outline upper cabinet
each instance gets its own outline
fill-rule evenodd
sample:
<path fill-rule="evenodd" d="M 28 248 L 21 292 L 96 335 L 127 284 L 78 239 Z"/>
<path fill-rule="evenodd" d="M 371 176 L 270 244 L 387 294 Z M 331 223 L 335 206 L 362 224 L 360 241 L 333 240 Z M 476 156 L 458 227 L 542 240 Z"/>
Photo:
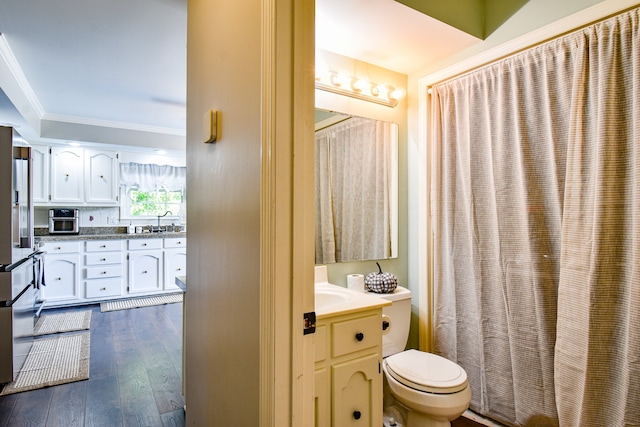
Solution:
<path fill-rule="evenodd" d="M 50 195 L 50 201 L 54 203 L 79 204 L 84 202 L 84 195 L 83 191 L 84 187 L 84 164 L 83 149 L 70 147 L 51 147 L 51 154 Z"/>
<path fill-rule="evenodd" d="M 99 150 L 85 150 L 84 156 L 85 166 L 85 202 L 93 204 L 113 204 L 117 203 L 118 193 L 118 184 L 117 180 L 118 172 L 118 154 L 115 152 L 111 152 Z"/>
<path fill-rule="evenodd" d="M 109 206 L 116 205 L 118 201 L 118 153 L 114 151 L 109 151 L 57 146 L 53 147 L 34 146 L 33 154 L 34 166 L 33 178 L 34 182 L 34 201 L 36 205 L 55 205 L 76 206 L 80 205 Z"/>

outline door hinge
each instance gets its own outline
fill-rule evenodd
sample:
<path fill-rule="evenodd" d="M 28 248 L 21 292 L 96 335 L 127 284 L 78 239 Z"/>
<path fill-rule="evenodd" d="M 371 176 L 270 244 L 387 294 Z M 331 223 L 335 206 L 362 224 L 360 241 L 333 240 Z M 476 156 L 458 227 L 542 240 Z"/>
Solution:
<path fill-rule="evenodd" d="M 307 312 L 309 313 L 304 313 L 303 318 L 303 333 L 304 335 L 311 334 L 315 333 L 316 329 L 316 313 L 314 312 Z"/>

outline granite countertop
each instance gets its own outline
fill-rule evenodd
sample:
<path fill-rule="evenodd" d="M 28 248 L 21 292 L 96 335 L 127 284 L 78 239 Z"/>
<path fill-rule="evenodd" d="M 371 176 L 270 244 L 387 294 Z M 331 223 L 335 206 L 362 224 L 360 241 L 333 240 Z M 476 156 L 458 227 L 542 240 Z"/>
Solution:
<path fill-rule="evenodd" d="M 68 235 L 62 234 L 48 234 L 48 229 L 40 228 L 35 228 L 35 238 L 36 242 L 58 241 L 99 240 L 108 240 L 158 238 L 186 238 L 186 232 L 170 232 L 127 234 L 127 227 L 87 227 L 81 228 L 79 234 Z"/>
<path fill-rule="evenodd" d="M 186 292 L 186 276 L 176 276 L 175 279 L 175 284 L 179 287 L 184 291 Z"/>

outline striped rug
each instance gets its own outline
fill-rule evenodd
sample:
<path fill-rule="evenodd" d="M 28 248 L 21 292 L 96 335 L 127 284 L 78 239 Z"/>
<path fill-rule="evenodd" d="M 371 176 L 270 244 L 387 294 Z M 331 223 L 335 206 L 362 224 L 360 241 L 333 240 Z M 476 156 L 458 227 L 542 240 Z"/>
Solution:
<path fill-rule="evenodd" d="M 101 312 L 104 312 L 137 308 L 159 305 L 182 302 L 183 300 L 183 293 L 177 293 L 173 294 L 163 295 L 158 296 L 138 298 L 105 302 L 101 303 L 100 306 Z"/>
<path fill-rule="evenodd" d="M 92 312 L 89 309 L 84 311 L 76 311 L 54 314 L 42 314 L 36 323 L 34 335 L 38 336 L 71 331 L 84 330 L 89 329 L 91 321 Z"/>
<path fill-rule="evenodd" d="M 89 373 L 90 332 L 83 332 L 75 334 L 67 334 L 51 338 L 36 339 L 15 381 L 5 385 L 0 395 L 5 395 L 88 379 Z"/>

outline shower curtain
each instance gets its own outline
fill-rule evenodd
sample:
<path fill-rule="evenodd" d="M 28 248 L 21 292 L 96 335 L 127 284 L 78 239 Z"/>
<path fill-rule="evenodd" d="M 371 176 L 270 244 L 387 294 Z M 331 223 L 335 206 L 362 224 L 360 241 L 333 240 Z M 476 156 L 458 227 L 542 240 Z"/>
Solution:
<path fill-rule="evenodd" d="M 432 217 L 434 233 L 434 351 L 459 363 L 467 371 L 472 392 L 471 409 L 510 425 L 611 426 L 640 426 L 640 181 L 640 11 L 635 9 L 546 43 L 432 88 L 432 136 L 437 152 L 432 170 Z"/>

